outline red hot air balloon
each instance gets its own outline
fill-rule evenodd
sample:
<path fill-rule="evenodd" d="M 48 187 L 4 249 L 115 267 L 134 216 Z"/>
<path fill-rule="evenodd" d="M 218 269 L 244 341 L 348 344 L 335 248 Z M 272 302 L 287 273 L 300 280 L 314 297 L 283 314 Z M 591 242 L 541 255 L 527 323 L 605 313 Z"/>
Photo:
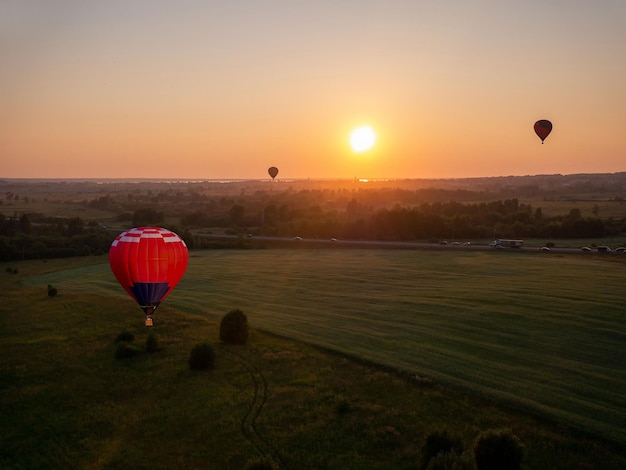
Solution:
<path fill-rule="evenodd" d="M 279 171 L 277 167 L 276 167 L 273 166 L 268 169 L 268 173 L 272 178 L 273 179 L 276 177 Z"/>
<path fill-rule="evenodd" d="M 543 145 L 544 141 L 548 136 L 552 130 L 552 123 L 548 120 L 538 120 L 534 125 L 534 130 L 537 135 L 541 140 Z"/>
<path fill-rule="evenodd" d="M 135 299 L 146 315 L 146 326 L 153 326 L 152 315 L 158 306 L 177 284 L 185 272 L 188 262 L 188 250 L 183 240 L 175 233 L 163 228 L 153 227 L 141 227 L 131 229 L 120 234 L 113 242 L 109 251 L 109 261 L 113 273 L 121 285 L 131 297 Z"/>

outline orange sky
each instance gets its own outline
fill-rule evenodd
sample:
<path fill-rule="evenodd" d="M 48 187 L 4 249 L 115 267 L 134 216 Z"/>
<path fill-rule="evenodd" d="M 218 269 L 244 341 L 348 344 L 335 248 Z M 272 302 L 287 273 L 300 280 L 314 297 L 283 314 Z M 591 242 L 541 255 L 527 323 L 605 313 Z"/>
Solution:
<path fill-rule="evenodd" d="M 424 2 L 389 0 L 215 2 L 197 1 L 105 1 L 0 1 L 0 177 L 86 178 L 91 177 L 244 179 L 266 178 L 269 165 L 280 168 L 279 178 L 423 178 L 626 171 L 626 4 L 623 0 L 465 1 Z M 370 124 L 379 135 L 375 149 L 356 155 L 347 144 L 351 129 L 361 124 Z M 555 128 L 543 146 L 531 127 L 538 119 L 551 119 Z"/>

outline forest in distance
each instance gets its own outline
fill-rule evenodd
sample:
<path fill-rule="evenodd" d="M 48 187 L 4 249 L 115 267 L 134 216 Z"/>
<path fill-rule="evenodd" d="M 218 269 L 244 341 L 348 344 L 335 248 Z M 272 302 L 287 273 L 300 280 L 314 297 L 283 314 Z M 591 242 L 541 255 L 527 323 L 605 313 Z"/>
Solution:
<path fill-rule="evenodd" d="M 106 253 L 116 233 L 105 231 L 102 227 L 130 228 L 134 226 L 159 225 L 178 232 L 191 249 L 241 247 L 250 241 L 205 239 L 193 236 L 198 233 L 253 235 L 387 241 L 487 240 L 494 238 L 542 239 L 544 243 L 567 239 L 593 239 L 618 238 L 626 235 L 626 172 L 607 174 L 550 175 L 433 180 L 336 181 L 330 180 L 257 180 L 220 182 L 204 180 L 169 181 L 153 180 L 60 180 L 0 179 L 0 260 L 51 258 Z"/>

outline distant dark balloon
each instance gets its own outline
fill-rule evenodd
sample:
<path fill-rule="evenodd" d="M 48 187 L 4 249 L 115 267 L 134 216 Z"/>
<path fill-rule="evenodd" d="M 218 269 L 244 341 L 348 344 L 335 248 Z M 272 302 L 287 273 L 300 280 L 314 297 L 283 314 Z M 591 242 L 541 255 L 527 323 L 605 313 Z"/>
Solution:
<path fill-rule="evenodd" d="M 276 177 L 279 171 L 279 169 L 273 166 L 268 169 L 268 173 L 272 178 L 273 179 Z"/>
<path fill-rule="evenodd" d="M 544 141 L 548 136 L 552 130 L 552 123 L 548 120 L 538 120 L 534 125 L 534 130 L 537 135 L 541 140 L 543 145 Z"/>

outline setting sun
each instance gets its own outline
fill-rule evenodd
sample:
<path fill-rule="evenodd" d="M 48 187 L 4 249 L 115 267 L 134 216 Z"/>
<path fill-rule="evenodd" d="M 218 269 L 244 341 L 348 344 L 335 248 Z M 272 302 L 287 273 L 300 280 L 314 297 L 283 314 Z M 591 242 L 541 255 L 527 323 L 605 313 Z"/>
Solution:
<path fill-rule="evenodd" d="M 372 148 L 376 141 L 376 135 L 372 127 L 368 126 L 362 126 L 353 130 L 350 136 L 350 145 L 354 152 L 358 153 L 366 151 Z"/>

